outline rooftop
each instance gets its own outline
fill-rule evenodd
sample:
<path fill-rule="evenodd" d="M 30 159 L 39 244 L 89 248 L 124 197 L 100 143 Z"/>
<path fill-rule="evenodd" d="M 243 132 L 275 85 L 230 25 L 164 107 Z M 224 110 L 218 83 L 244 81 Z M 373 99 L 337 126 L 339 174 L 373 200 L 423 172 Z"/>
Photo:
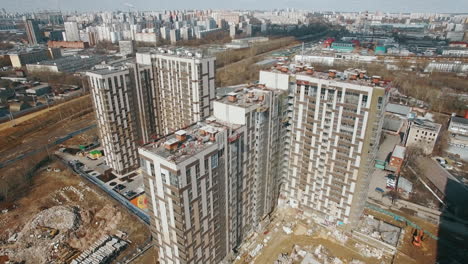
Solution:
<path fill-rule="evenodd" d="M 226 129 L 225 125 L 215 121 L 216 119 L 212 118 L 208 118 L 206 122 L 200 122 L 171 134 L 160 140 L 143 146 L 144 149 L 173 163 L 179 163 L 204 150 L 212 146 L 216 143 L 216 135 Z"/>
<path fill-rule="evenodd" d="M 460 117 L 453 116 L 451 119 L 451 122 L 464 124 L 467 125 L 468 125 L 468 119 Z"/>
<path fill-rule="evenodd" d="M 410 107 L 403 105 L 398 104 L 388 103 L 386 107 L 386 111 L 392 113 L 398 114 L 406 116 L 410 113 L 411 109 Z"/>
<path fill-rule="evenodd" d="M 402 146 L 396 145 L 393 151 L 392 156 L 395 157 L 402 159 L 404 159 L 406 148 Z"/>
<path fill-rule="evenodd" d="M 411 123 L 411 128 L 415 127 L 419 128 L 433 131 L 437 132 L 440 131 L 441 125 L 441 124 L 436 123 L 426 120 L 420 119 L 416 119 L 412 122 Z"/>
<path fill-rule="evenodd" d="M 331 69 L 327 72 L 323 72 L 315 71 L 314 67 L 309 64 L 304 64 L 300 63 L 296 64 L 292 63 L 290 64 L 278 63 L 273 67 L 268 70 L 274 72 L 279 72 L 287 74 L 296 74 L 296 76 L 310 76 L 316 78 L 330 80 L 334 80 L 340 82 L 352 83 L 352 84 L 364 86 L 373 86 L 388 87 L 390 84 L 390 82 L 386 81 L 385 82 L 381 76 L 370 76 L 366 75 L 367 71 L 363 70 L 351 68 L 341 72 Z"/>
<path fill-rule="evenodd" d="M 272 92 L 275 93 L 283 93 L 284 91 L 276 89 L 269 88 L 262 84 L 246 84 L 235 87 L 236 89 L 228 93 L 223 97 L 218 99 L 217 101 L 227 104 L 234 105 L 245 108 L 255 105 L 261 105 L 265 104 L 265 96 Z"/>
<path fill-rule="evenodd" d="M 199 58 L 197 59 L 205 58 L 209 58 L 212 56 L 208 56 L 204 54 L 203 54 L 202 50 L 198 49 L 190 48 L 184 48 L 178 47 L 180 48 L 168 47 L 159 47 L 156 49 L 152 48 L 148 49 L 142 49 L 137 53 L 147 53 L 156 55 L 160 55 L 173 57 L 186 58 Z"/>

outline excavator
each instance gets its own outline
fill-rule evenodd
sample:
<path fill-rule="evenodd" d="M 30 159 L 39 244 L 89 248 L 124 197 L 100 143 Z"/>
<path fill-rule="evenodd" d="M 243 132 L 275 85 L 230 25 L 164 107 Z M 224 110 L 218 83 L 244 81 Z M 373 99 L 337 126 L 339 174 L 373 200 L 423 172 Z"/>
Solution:
<path fill-rule="evenodd" d="M 414 229 L 413 234 L 412 244 L 417 247 L 421 247 L 424 239 L 424 231 L 420 229 Z"/>
<path fill-rule="evenodd" d="M 39 226 L 37 227 L 42 233 L 42 237 L 50 239 L 54 238 L 59 232 L 58 230 L 53 228 L 43 226 Z"/>

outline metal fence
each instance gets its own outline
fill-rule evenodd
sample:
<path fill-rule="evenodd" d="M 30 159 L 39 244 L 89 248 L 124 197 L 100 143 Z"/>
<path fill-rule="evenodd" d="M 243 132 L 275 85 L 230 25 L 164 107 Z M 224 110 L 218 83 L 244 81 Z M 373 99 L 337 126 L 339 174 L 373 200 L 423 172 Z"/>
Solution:
<path fill-rule="evenodd" d="M 137 216 L 147 224 L 150 225 L 150 220 L 149 215 L 123 197 L 119 194 L 109 188 L 99 180 L 78 168 L 68 163 L 68 161 L 60 157 L 58 157 L 64 164 L 84 178 L 96 185 L 109 195 L 127 208 L 131 212 Z"/>

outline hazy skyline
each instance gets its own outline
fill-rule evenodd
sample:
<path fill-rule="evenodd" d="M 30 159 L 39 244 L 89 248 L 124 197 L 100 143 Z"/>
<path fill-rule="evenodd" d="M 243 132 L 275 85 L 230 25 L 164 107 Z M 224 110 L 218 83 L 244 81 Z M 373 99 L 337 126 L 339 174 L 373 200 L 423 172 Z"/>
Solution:
<path fill-rule="evenodd" d="M 327 1 L 309 0 L 247 0 L 229 1 L 207 0 L 192 1 L 188 0 L 173 1 L 163 0 L 156 1 L 146 0 L 35 0 L 0 0 L 0 7 L 4 8 L 9 12 L 34 11 L 45 10 L 82 11 L 127 10 L 131 9 L 126 3 L 133 5 L 136 10 L 188 9 L 260 9 L 291 8 L 306 9 L 312 11 L 360 11 L 407 12 L 468 13 L 468 1 L 450 0 L 445 1 L 431 0 L 416 0 L 412 1 L 398 0 L 388 1 L 390 0 L 331 0 Z"/>

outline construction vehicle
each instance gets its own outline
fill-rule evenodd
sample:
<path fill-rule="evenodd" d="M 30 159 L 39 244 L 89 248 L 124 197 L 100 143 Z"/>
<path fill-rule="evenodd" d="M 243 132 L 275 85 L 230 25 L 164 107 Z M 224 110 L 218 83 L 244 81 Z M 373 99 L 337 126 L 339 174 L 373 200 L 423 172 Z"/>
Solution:
<path fill-rule="evenodd" d="M 424 234 L 423 230 L 419 229 L 414 229 L 413 234 L 412 244 L 417 247 L 421 247 L 422 246 L 422 242 L 424 239 Z"/>
<path fill-rule="evenodd" d="M 52 239 L 60 232 L 58 230 L 53 228 L 43 226 L 39 226 L 37 227 L 41 232 L 41 236 L 45 238 Z"/>

